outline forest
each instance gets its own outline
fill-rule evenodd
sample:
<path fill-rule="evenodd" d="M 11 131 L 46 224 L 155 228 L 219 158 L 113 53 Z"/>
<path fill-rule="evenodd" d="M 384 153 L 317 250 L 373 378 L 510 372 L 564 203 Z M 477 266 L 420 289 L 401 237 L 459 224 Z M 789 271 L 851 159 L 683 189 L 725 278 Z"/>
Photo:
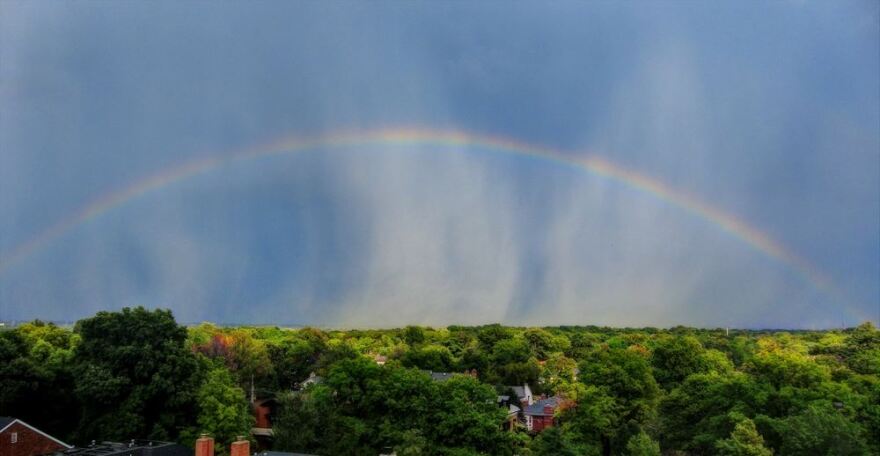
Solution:
<path fill-rule="evenodd" d="M 39 320 L 0 330 L 0 416 L 14 416 L 75 444 L 143 438 L 192 444 L 200 433 L 212 434 L 221 453 L 236 436 L 249 435 L 254 424 L 254 399 L 273 398 L 271 449 L 321 455 L 377 455 L 390 449 L 397 455 L 534 455 L 880 455 L 880 331 L 868 322 L 853 328 L 817 331 L 656 328 L 462 326 L 383 329 L 337 329 L 221 326 L 209 323 L 187 326 L 177 323 L 171 311 L 136 308 L 98 313 L 66 328 Z M 515 388 L 526 385 L 536 399 L 553 398 L 552 424 L 536 432 L 510 411 L 526 409 Z"/>

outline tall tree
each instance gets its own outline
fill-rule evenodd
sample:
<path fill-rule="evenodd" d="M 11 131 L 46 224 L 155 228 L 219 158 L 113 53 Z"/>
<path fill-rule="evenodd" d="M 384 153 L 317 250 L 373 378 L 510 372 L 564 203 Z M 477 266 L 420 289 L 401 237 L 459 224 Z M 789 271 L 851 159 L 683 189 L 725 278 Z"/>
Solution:
<path fill-rule="evenodd" d="M 82 417 L 77 437 L 82 441 L 93 439 L 120 440 L 134 438 L 175 439 L 181 430 L 192 425 L 197 412 L 196 391 L 200 382 L 200 370 L 194 355 L 185 347 L 186 329 L 176 323 L 170 310 L 147 310 L 142 307 L 126 308 L 119 312 L 99 312 L 96 316 L 77 322 L 76 329 L 82 340 L 75 350 L 74 361 L 77 380 L 76 393 L 82 404 Z"/>
<path fill-rule="evenodd" d="M 773 452 L 765 447 L 763 438 L 756 429 L 753 421 L 749 419 L 745 419 L 736 424 L 728 439 L 719 440 L 715 445 L 719 455 L 724 456 L 772 456 Z"/>
<path fill-rule="evenodd" d="M 65 439 L 71 437 L 78 421 L 79 405 L 72 393 L 74 386 L 74 378 L 71 366 L 71 359 L 77 338 L 68 330 L 57 327 L 53 324 L 34 321 L 9 331 L 0 331 L 0 416 L 15 416 Z"/>
<path fill-rule="evenodd" d="M 561 429 L 557 427 L 552 427 L 540 433 L 532 442 L 529 446 L 532 456 L 578 456 L 578 453 L 566 439 Z"/>
<path fill-rule="evenodd" d="M 657 380 L 664 388 L 668 389 L 684 380 L 687 376 L 698 372 L 702 369 L 701 356 L 705 350 L 702 345 L 694 336 L 668 336 L 659 340 L 652 353 L 651 360 Z"/>
<path fill-rule="evenodd" d="M 231 442 L 235 441 L 237 437 L 249 435 L 254 421 L 250 409 L 244 390 L 236 385 L 232 376 L 225 368 L 219 367 L 208 372 L 204 382 L 199 388 L 197 393 L 198 413 L 196 421 L 196 425 L 188 435 L 181 437 L 186 441 L 194 441 L 196 436 L 201 433 L 207 433 L 215 438 L 217 444 L 218 452 L 223 454 Z"/>
<path fill-rule="evenodd" d="M 777 431 L 782 437 L 782 444 L 779 452 L 784 455 L 799 456 L 816 455 L 820 454 L 828 456 L 858 456 L 870 454 L 864 438 L 865 431 L 860 425 L 851 421 L 839 411 L 834 409 L 828 404 L 814 404 L 799 414 L 780 420 L 777 425 Z"/>

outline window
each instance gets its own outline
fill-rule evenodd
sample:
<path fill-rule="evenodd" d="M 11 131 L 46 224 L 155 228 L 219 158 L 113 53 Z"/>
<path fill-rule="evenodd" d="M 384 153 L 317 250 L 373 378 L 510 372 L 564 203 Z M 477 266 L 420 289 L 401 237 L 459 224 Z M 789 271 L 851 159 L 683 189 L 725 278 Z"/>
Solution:
<path fill-rule="evenodd" d="M 11 443 L 17 443 L 17 432 L 12 432 L 11 435 Z"/>

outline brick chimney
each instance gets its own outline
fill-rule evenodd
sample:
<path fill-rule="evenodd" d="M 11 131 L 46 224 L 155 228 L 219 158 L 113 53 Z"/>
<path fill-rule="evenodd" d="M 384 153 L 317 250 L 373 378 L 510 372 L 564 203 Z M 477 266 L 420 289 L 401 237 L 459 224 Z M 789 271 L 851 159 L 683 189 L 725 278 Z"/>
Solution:
<path fill-rule="evenodd" d="M 551 415 L 555 414 L 554 413 L 554 407 L 551 405 L 544 405 L 544 414 Z"/>
<path fill-rule="evenodd" d="M 214 439 L 206 434 L 201 434 L 200 438 L 196 440 L 195 447 L 195 456 L 214 456 Z"/>
<path fill-rule="evenodd" d="M 230 456 L 250 456 L 249 441 L 245 440 L 243 436 L 238 436 L 236 441 L 231 444 Z"/>

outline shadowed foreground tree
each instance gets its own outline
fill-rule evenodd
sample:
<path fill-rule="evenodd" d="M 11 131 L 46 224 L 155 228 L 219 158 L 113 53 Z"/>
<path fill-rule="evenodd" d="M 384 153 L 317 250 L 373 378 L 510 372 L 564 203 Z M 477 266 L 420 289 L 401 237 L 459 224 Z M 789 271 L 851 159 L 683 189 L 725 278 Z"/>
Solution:
<path fill-rule="evenodd" d="M 57 327 L 53 324 L 36 321 L 22 325 L 14 331 L 0 331 L 0 416 L 14 416 L 64 439 L 71 437 L 78 422 L 79 406 L 72 392 L 74 388 L 74 378 L 71 366 L 72 352 L 78 338 L 68 330 Z"/>
<path fill-rule="evenodd" d="M 76 394 L 82 405 L 82 417 L 78 433 L 78 440 L 121 440 L 133 438 L 146 438 L 162 440 L 176 440 L 181 430 L 191 427 L 197 414 L 196 394 L 200 381 L 200 370 L 194 355 L 185 347 L 186 329 L 176 323 L 170 310 L 147 310 L 142 307 L 126 308 L 119 312 L 100 312 L 95 316 L 78 322 L 75 330 L 82 338 L 74 353 L 74 369 L 77 375 Z"/>

